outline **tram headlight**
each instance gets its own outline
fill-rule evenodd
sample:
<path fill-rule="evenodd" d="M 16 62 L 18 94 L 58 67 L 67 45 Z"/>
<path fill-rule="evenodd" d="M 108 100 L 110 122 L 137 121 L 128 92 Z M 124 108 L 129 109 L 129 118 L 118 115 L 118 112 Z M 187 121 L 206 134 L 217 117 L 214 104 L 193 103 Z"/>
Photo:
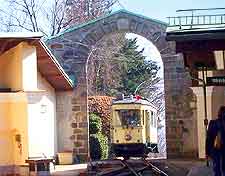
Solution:
<path fill-rule="evenodd" d="M 132 137 L 130 134 L 126 134 L 125 136 L 125 140 L 128 141 L 129 141 L 133 138 Z"/>

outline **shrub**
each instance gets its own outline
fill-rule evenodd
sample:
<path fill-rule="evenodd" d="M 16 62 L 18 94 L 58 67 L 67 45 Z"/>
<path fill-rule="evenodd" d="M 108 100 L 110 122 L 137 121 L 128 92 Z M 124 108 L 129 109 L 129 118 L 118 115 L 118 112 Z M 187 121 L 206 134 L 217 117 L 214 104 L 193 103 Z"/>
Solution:
<path fill-rule="evenodd" d="M 91 135 L 89 141 L 90 139 L 90 155 L 93 160 L 107 159 L 108 157 L 108 138 L 106 136 L 99 132 L 99 133 Z"/>
<path fill-rule="evenodd" d="M 101 118 L 97 115 L 93 113 L 90 113 L 89 116 L 89 130 L 90 134 L 96 134 L 100 132 L 101 130 L 102 123 L 101 122 Z"/>
<path fill-rule="evenodd" d="M 108 144 L 108 140 L 107 136 L 103 135 L 102 133 L 98 133 L 97 136 L 98 139 L 100 143 L 101 151 L 101 159 L 107 159 L 108 157 L 108 150 L 109 152 L 108 147 L 109 149 Z"/>
<path fill-rule="evenodd" d="M 101 158 L 101 146 L 99 141 L 97 137 L 95 136 L 97 135 L 91 135 L 89 139 L 90 145 L 90 156 L 92 160 L 100 160 Z"/>
<path fill-rule="evenodd" d="M 90 123 L 89 121 L 90 127 L 89 125 L 90 139 L 89 138 L 90 146 L 90 155 L 93 160 L 107 159 L 108 157 L 108 138 L 104 135 L 103 135 L 101 131 L 102 127 L 101 118 L 97 115 L 93 113 L 90 113 L 89 115 Z"/>

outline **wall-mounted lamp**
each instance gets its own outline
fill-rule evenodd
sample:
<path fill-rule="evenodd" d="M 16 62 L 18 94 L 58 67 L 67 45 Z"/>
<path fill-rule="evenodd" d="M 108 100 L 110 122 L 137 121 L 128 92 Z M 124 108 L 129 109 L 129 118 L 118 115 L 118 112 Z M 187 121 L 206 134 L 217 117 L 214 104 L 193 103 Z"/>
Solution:
<path fill-rule="evenodd" d="M 47 105 L 42 104 L 40 108 L 40 112 L 42 113 L 46 113 L 47 111 Z"/>
<path fill-rule="evenodd" d="M 15 140 L 18 148 L 20 152 L 21 155 L 22 153 L 22 144 L 21 140 L 22 142 L 21 138 L 21 134 L 16 134 L 15 136 Z"/>
<path fill-rule="evenodd" d="M 20 134 L 16 134 L 15 137 L 15 141 L 20 143 L 21 141 L 21 135 Z"/>

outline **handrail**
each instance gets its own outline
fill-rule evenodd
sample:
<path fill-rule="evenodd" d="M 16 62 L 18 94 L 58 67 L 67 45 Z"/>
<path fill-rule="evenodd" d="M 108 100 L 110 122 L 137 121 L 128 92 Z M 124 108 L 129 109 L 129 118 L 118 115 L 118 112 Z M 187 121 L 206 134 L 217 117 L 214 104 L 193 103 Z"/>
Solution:
<path fill-rule="evenodd" d="M 189 15 L 185 16 L 169 17 L 167 17 L 169 21 L 169 27 L 180 26 L 180 29 L 183 26 L 188 26 L 205 25 L 218 25 L 225 24 L 225 14 L 217 14 L 215 15 L 199 15 L 193 16 Z"/>
<path fill-rule="evenodd" d="M 176 12 L 181 12 L 194 11 L 206 11 L 219 10 L 225 10 L 225 8 L 203 8 L 199 9 L 184 9 L 176 10 Z"/>
<path fill-rule="evenodd" d="M 188 15 L 182 16 L 178 16 L 166 17 L 169 18 L 173 18 L 186 17 L 198 17 L 211 16 L 224 16 L 225 14 L 217 14 L 213 15 L 194 15 L 196 16 Z"/>
<path fill-rule="evenodd" d="M 225 10 L 225 8 L 212 8 L 208 9 L 194 9 L 178 10 L 175 12 L 190 12 L 190 14 L 189 15 L 179 16 L 181 15 L 177 16 L 168 17 L 167 16 L 168 20 L 169 27 L 175 27 L 179 26 L 180 29 L 182 29 L 182 27 L 189 26 L 191 29 L 193 26 L 210 25 L 221 25 L 225 24 L 225 13 L 221 13 L 211 14 L 199 15 L 195 15 L 194 12 L 201 11 L 206 11 L 221 10 Z"/>

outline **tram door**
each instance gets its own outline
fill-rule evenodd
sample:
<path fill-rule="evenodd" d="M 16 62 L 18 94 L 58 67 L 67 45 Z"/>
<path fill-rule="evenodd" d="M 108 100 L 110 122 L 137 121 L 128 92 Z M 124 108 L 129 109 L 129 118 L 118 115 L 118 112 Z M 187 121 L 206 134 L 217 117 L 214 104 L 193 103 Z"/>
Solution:
<path fill-rule="evenodd" d="M 146 138 L 147 142 L 150 142 L 150 112 L 147 110 L 145 110 L 145 122 L 146 126 L 145 124 L 146 132 Z"/>

